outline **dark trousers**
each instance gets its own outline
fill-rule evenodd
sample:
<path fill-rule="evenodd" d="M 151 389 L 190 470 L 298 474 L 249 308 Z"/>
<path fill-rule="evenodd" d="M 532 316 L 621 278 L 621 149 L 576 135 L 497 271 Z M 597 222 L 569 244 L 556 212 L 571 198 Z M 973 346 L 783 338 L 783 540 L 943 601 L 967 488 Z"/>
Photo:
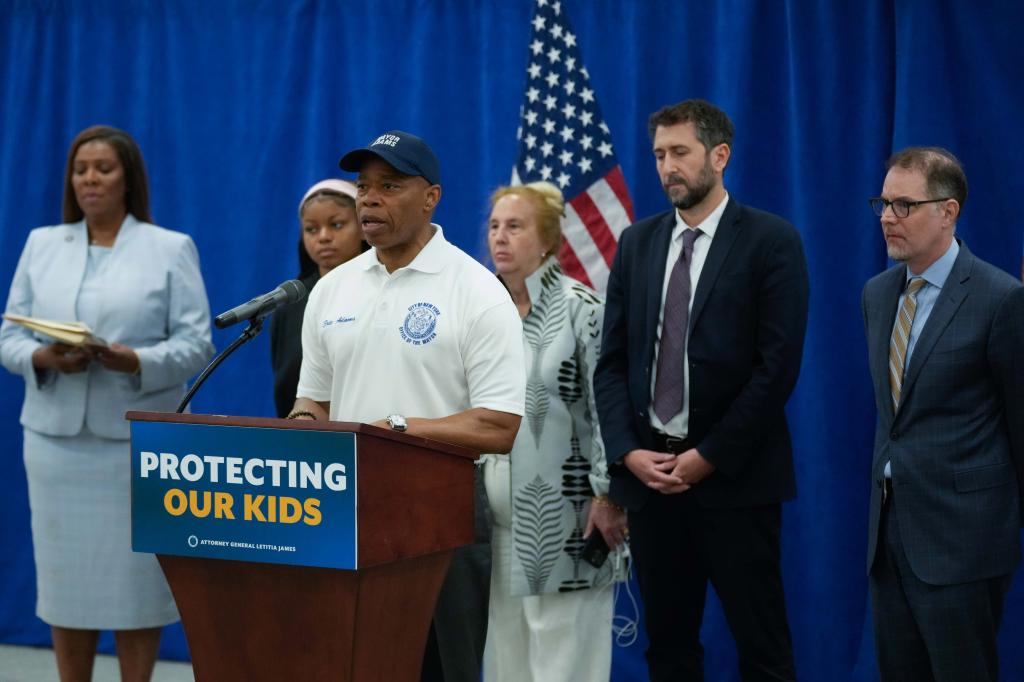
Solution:
<path fill-rule="evenodd" d="M 796 680 L 791 639 L 785 608 L 780 562 L 781 504 L 731 509 L 701 509 L 689 493 L 673 495 L 655 494 L 641 510 L 629 512 L 630 545 L 645 611 L 645 622 L 650 642 L 646 655 L 651 680 L 657 682 L 703 680 L 703 649 L 699 640 L 708 582 L 712 584 L 720 600 L 738 650 L 740 674 L 744 680 Z"/>
<path fill-rule="evenodd" d="M 458 548 L 453 554 L 452 561 L 439 595 L 426 648 L 421 676 L 421 682 L 479 682 L 487 628 L 491 548 L 489 544 L 475 544 Z"/>
<path fill-rule="evenodd" d="M 461 547 L 454 551 L 450 566 L 440 591 L 425 650 L 421 673 L 421 682 L 479 682 L 487 631 L 491 565 L 491 514 L 481 472 L 478 466 L 474 474 L 475 496 L 475 544 Z"/>
<path fill-rule="evenodd" d="M 900 535 L 898 515 L 895 511 L 898 501 L 890 495 L 880 518 L 878 551 L 869 579 L 878 667 L 882 682 L 972 681 L 981 682 L 998 680 L 997 634 L 1005 596 L 1011 581 L 1011 575 L 974 582 L 951 585 L 931 585 L 917 578 L 909 565 Z"/>

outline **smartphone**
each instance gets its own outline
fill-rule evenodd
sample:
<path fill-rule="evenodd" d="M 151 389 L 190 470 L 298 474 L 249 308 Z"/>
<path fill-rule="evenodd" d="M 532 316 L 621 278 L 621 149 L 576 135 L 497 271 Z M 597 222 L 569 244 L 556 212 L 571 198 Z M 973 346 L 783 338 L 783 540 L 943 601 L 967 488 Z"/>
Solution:
<path fill-rule="evenodd" d="M 581 554 L 582 559 L 596 568 L 600 568 L 606 562 L 609 552 L 609 548 L 601 532 L 595 527 L 586 541 Z"/>

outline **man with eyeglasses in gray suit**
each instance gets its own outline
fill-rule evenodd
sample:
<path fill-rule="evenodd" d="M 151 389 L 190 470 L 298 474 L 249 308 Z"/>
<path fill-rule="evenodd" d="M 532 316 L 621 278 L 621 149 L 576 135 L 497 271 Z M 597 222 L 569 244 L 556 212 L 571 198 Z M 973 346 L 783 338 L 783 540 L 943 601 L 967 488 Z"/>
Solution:
<path fill-rule="evenodd" d="M 870 280 L 863 289 L 862 306 L 878 417 L 874 443 L 867 561 L 878 663 L 882 680 L 995 680 L 998 676 L 997 634 L 1005 595 L 1020 559 L 1021 494 L 1024 475 L 1024 289 L 1014 277 L 975 257 L 954 231 L 968 192 L 966 178 L 959 161 L 944 148 L 914 147 L 896 153 L 889 161 L 881 196 L 870 201 L 879 216 L 889 257 L 898 263 Z"/>

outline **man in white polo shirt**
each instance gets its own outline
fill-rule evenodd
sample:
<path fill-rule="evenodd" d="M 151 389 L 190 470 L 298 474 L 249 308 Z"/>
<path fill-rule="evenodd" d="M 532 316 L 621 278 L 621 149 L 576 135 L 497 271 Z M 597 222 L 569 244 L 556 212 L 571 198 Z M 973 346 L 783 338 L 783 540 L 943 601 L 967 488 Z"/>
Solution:
<path fill-rule="evenodd" d="M 512 447 L 524 409 L 525 377 L 520 318 L 507 292 L 492 273 L 446 240 L 440 227 L 430 221 L 441 194 L 437 157 L 420 138 L 400 130 L 378 136 L 369 146 L 349 152 L 340 160 L 340 168 L 358 173 L 356 207 L 363 234 L 373 248 L 322 277 L 310 295 L 303 322 L 303 359 L 295 406 L 289 417 L 367 422 L 485 452 L 507 453 Z M 434 627 L 444 676 L 426 679 L 478 680 L 486 627 L 487 567 L 474 561 L 478 546 L 456 552 L 435 613 Z"/>

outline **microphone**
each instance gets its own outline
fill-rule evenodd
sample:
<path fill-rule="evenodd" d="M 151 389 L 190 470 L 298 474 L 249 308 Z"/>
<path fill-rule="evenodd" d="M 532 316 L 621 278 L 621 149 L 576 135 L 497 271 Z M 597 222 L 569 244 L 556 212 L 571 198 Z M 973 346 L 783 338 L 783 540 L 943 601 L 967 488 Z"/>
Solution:
<path fill-rule="evenodd" d="M 217 328 L 224 328 L 245 320 L 265 316 L 279 308 L 289 304 L 303 300 L 307 295 L 307 290 L 304 284 L 299 280 L 293 279 L 284 282 L 272 291 L 233 308 L 217 316 L 213 321 Z"/>

